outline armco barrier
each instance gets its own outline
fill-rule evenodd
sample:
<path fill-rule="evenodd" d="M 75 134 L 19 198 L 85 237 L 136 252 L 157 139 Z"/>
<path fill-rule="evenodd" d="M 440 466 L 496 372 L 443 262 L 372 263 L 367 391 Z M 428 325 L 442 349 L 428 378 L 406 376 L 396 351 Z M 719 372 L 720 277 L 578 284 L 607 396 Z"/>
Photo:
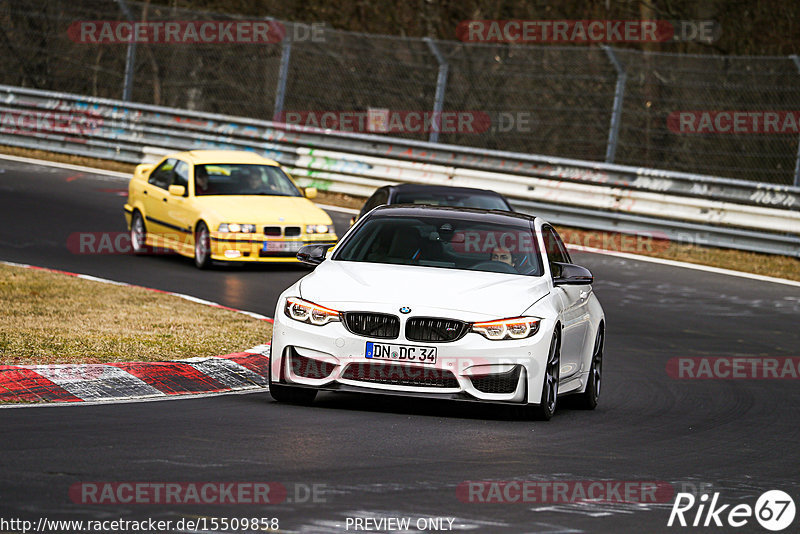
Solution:
<path fill-rule="evenodd" d="M 540 214 L 555 223 L 602 230 L 646 232 L 655 231 L 673 240 L 800 257 L 800 188 L 608 164 L 411 141 L 384 136 L 331 131 L 265 121 L 0 85 L 0 144 L 135 163 L 162 151 L 208 148 L 236 148 L 256 151 L 281 162 L 301 183 L 336 192 L 366 196 L 382 185 L 403 182 L 472 186 L 493 189 L 507 196 L 518 210 Z"/>

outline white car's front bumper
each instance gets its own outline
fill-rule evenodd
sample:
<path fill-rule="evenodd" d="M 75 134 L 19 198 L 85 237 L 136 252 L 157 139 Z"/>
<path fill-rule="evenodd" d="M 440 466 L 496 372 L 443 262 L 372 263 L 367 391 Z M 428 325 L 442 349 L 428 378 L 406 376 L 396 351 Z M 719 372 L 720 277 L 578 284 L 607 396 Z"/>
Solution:
<path fill-rule="evenodd" d="M 412 317 L 431 316 L 445 317 L 440 310 L 416 310 L 410 315 L 392 314 L 400 318 L 400 333 L 396 339 L 379 339 L 354 334 L 341 322 L 332 322 L 321 327 L 297 321 L 283 314 L 283 296 L 276 311 L 271 351 L 271 374 L 273 382 L 329 390 L 356 391 L 507 403 L 539 403 L 553 327 L 552 321 L 543 318 L 537 333 L 527 339 L 494 341 L 475 333 L 468 333 L 458 340 L 450 342 L 419 342 L 406 340 L 405 322 Z M 397 360 L 377 360 L 366 357 L 366 346 L 369 341 L 396 345 L 437 348 L 436 364 L 406 363 Z M 374 312 L 392 313 L 379 306 Z"/>

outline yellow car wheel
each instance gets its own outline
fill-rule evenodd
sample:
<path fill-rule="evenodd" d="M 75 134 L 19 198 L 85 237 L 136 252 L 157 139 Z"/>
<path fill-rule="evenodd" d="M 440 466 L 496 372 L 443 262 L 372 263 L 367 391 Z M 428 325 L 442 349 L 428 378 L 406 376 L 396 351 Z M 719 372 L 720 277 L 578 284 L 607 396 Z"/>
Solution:
<path fill-rule="evenodd" d="M 194 255 L 195 266 L 200 269 L 205 269 L 209 267 L 211 263 L 211 255 L 210 234 L 206 224 L 201 221 L 196 228 L 195 234 Z"/>
<path fill-rule="evenodd" d="M 143 218 L 138 210 L 132 214 L 130 233 L 131 246 L 134 254 L 142 254 L 147 252 L 146 239 L 146 230 Z"/>

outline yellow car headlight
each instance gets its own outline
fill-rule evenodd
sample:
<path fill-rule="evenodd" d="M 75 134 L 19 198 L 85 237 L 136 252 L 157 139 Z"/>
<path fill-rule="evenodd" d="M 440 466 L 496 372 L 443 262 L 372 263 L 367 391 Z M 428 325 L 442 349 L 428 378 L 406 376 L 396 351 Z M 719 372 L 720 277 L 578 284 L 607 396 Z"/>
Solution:
<path fill-rule="evenodd" d="M 320 224 L 316 225 L 306 225 L 306 234 L 313 234 L 315 233 L 320 234 L 333 233 L 334 229 L 332 225 L 325 225 Z"/>
<path fill-rule="evenodd" d="M 226 223 L 221 223 L 218 229 L 219 232 L 228 233 L 255 233 L 256 229 L 256 225 L 252 224 Z"/>

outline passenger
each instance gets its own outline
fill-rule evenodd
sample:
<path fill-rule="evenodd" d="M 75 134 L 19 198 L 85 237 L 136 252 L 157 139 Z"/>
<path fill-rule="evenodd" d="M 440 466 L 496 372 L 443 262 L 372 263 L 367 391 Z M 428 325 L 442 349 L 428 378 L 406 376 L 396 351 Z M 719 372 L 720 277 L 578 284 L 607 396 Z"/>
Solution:
<path fill-rule="evenodd" d="M 246 177 L 246 182 L 249 192 L 264 192 L 264 183 L 259 175 L 253 169 L 245 168 L 243 171 Z"/>
<path fill-rule="evenodd" d="M 279 194 L 280 192 L 272 177 L 267 176 L 265 180 L 258 169 L 254 168 L 244 167 L 241 171 L 245 177 L 244 183 L 246 184 L 245 192 L 251 194 L 255 193 L 270 194 Z"/>

